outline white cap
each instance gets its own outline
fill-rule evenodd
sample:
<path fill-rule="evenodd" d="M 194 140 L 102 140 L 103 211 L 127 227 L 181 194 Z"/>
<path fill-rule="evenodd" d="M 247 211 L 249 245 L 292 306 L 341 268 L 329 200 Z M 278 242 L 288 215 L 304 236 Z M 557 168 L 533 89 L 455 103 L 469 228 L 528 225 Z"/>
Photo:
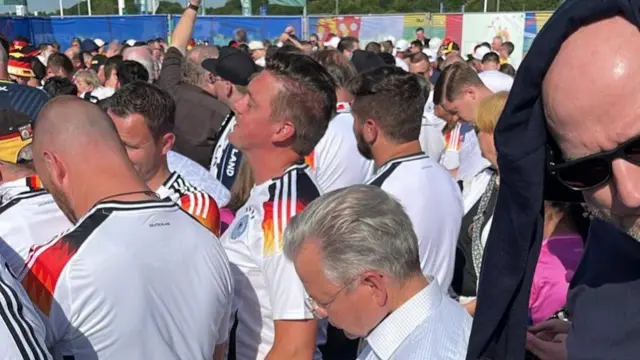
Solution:
<path fill-rule="evenodd" d="M 422 51 L 424 54 L 428 56 L 430 62 L 436 62 L 436 56 L 434 51 L 428 48 L 424 48 Z"/>
<path fill-rule="evenodd" d="M 485 55 L 491 52 L 491 49 L 490 49 L 485 46 L 481 46 L 477 48 L 473 55 L 474 59 L 479 60 L 481 61 Z"/>
<path fill-rule="evenodd" d="M 130 39 L 126 41 L 125 44 L 130 46 L 134 46 L 136 42 L 136 40 L 134 39 Z"/>
<path fill-rule="evenodd" d="M 337 36 L 332 38 L 327 42 L 326 41 L 326 45 L 335 49 L 337 49 L 341 39 Z"/>
<path fill-rule="evenodd" d="M 104 40 L 100 38 L 96 38 L 95 40 L 94 38 L 94 43 L 99 47 L 103 47 L 105 45 L 105 41 Z"/>
<path fill-rule="evenodd" d="M 442 40 L 440 38 L 434 37 L 435 38 L 431 38 L 429 42 L 429 48 L 433 51 L 437 53 L 439 49 L 442 44 Z"/>
<path fill-rule="evenodd" d="M 403 39 L 399 39 L 401 40 L 398 40 L 394 47 L 395 50 L 400 51 L 402 52 L 407 50 L 410 46 L 409 42 Z"/>
<path fill-rule="evenodd" d="M 262 50 L 265 48 L 263 42 L 255 40 L 253 41 L 251 41 L 248 45 L 249 49 L 253 51 L 254 50 Z"/>

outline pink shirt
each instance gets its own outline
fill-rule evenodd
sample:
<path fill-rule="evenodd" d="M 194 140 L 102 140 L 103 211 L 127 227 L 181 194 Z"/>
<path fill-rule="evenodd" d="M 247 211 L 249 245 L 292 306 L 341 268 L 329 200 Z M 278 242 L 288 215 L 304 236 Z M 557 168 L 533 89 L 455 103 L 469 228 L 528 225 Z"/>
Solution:
<path fill-rule="evenodd" d="M 533 324 L 546 320 L 565 305 L 569 284 L 581 259 L 584 249 L 583 240 L 579 234 L 561 234 L 544 239 L 535 271 L 529 303 L 530 312 Z"/>

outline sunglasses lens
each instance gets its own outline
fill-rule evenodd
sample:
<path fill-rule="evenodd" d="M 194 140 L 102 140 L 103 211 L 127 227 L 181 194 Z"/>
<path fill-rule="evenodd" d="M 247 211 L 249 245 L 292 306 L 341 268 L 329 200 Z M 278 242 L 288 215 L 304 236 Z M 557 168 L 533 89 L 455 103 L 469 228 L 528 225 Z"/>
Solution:
<path fill-rule="evenodd" d="M 557 170 L 557 177 L 567 186 L 575 190 L 585 190 L 600 185 L 608 180 L 610 173 L 610 166 L 606 160 L 594 158 L 568 166 L 564 168 Z"/>
<path fill-rule="evenodd" d="M 628 144 L 624 149 L 624 156 L 625 160 L 637 165 L 640 165 L 640 139 L 637 140 L 632 142 Z"/>

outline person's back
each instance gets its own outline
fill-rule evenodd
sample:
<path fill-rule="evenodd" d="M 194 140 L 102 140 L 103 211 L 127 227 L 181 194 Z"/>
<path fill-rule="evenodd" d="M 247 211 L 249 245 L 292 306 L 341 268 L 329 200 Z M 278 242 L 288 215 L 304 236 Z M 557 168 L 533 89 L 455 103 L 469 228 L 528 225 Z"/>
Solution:
<path fill-rule="evenodd" d="M 35 120 L 40 111 L 49 99 L 49 96 L 42 90 L 25 85 L 18 84 L 8 81 L 0 80 L 0 108 L 7 108 L 22 112 Z"/>
<path fill-rule="evenodd" d="M 76 98 L 61 97 L 48 104 L 40 118 L 34 141 L 34 162 L 43 182 L 65 213 L 77 225 L 55 240 L 33 249 L 21 277 L 23 286 L 44 317 L 49 330 L 48 344 L 57 357 L 71 356 L 77 359 L 115 358 L 140 359 L 156 358 L 171 359 L 211 359 L 216 345 L 226 341 L 233 288 L 228 261 L 217 238 L 171 200 L 160 201 L 138 176 L 129 160 L 110 119 L 96 106 Z M 90 144 L 93 152 L 83 154 L 81 163 L 75 154 Z M 71 137 L 79 140 L 70 142 Z"/>

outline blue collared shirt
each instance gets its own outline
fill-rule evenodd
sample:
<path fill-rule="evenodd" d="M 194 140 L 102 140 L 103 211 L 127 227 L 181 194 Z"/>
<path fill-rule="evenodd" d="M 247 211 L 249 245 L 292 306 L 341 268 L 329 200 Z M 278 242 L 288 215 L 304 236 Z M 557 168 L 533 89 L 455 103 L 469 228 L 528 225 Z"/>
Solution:
<path fill-rule="evenodd" d="M 434 360 L 465 359 L 472 322 L 472 319 L 465 309 L 444 293 L 436 281 L 432 279 L 429 285 L 392 313 L 367 337 L 365 345 L 357 360 L 414 360 L 429 359 Z"/>

